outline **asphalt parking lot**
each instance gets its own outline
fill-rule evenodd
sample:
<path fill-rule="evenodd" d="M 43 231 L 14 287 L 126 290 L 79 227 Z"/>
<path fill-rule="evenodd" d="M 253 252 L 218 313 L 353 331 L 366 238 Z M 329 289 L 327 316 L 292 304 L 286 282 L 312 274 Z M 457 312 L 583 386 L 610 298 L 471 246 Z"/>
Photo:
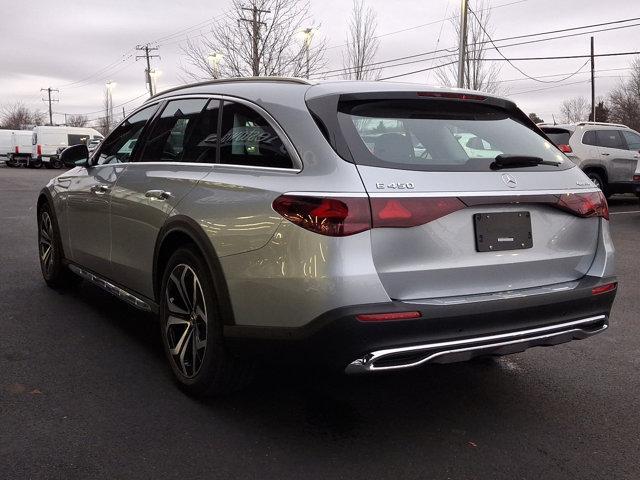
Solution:
<path fill-rule="evenodd" d="M 193 401 L 173 386 L 153 320 L 85 282 L 77 290 L 62 294 L 48 289 L 42 281 L 37 258 L 35 208 L 36 193 L 57 171 L 0 168 L 0 455 L 2 479 L 147 478 L 282 478 L 549 479 L 640 479 L 640 355 L 640 243 L 640 206 L 634 197 L 614 197 L 611 201 L 611 227 L 615 245 L 620 285 L 609 331 L 591 339 L 547 349 L 538 348 L 496 361 L 430 367 L 402 374 L 368 377 L 339 377 L 304 371 L 265 373 L 251 389 L 223 400 Z"/>

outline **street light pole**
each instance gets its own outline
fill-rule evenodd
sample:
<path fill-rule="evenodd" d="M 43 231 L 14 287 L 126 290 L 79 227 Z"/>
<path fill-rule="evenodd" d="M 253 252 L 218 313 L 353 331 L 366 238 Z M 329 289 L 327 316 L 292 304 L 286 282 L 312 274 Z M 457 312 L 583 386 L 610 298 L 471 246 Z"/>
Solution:
<path fill-rule="evenodd" d="M 462 88 L 464 87 L 465 64 L 467 35 L 467 12 L 468 14 L 467 0 L 461 0 L 460 28 L 459 49 L 458 70 L 457 87 Z"/>
<path fill-rule="evenodd" d="M 308 79 L 310 76 L 310 46 L 312 38 L 314 33 L 314 27 L 310 27 L 302 30 L 301 32 L 304 37 L 305 52 L 306 64 L 306 78 Z"/>

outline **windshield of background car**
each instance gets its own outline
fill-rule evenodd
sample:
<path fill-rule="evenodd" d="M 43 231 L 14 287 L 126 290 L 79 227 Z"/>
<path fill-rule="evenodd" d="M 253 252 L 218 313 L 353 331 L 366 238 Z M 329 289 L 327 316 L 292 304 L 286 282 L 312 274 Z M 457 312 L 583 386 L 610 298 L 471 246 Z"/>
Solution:
<path fill-rule="evenodd" d="M 501 154 L 535 156 L 553 164 L 521 168 L 517 170 L 545 171 L 570 168 L 574 165 L 542 136 L 510 116 L 507 112 L 497 107 L 468 102 L 448 101 L 383 100 L 377 101 L 341 102 L 338 108 L 338 121 L 356 164 L 401 169 L 431 171 L 488 171 L 496 156 Z"/>
<path fill-rule="evenodd" d="M 568 145 L 572 132 L 565 129 L 555 128 L 543 128 L 544 133 L 550 138 L 555 145 Z"/>

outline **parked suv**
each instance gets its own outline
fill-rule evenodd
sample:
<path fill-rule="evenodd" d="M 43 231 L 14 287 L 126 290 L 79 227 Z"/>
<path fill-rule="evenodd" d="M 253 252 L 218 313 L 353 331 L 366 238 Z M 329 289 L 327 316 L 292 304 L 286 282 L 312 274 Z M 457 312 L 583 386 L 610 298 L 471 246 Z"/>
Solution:
<path fill-rule="evenodd" d="M 546 135 L 576 164 L 584 171 L 593 182 L 597 186 L 604 192 L 607 197 L 613 194 L 622 193 L 634 193 L 640 197 L 640 181 L 634 180 L 634 172 L 640 164 L 640 134 L 624 125 L 605 123 L 582 122 L 577 124 L 557 125 L 539 125 Z"/>
<path fill-rule="evenodd" d="M 178 382 L 189 394 L 207 395 L 239 388 L 249 379 L 252 365 L 265 359 L 334 365 L 347 373 L 390 371 L 426 364 L 460 361 L 480 355 L 502 355 L 591 336 L 606 329 L 616 290 L 607 204 L 600 190 L 541 134 L 540 130 L 510 101 L 475 92 L 379 82 L 331 82 L 315 84 L 296 79 L 265 78 L 206 82 L 158 93 L 119 125 L 89 157 L 86 144 L 67 148 L 60 157 L 72 169 L 51 181 L 38 197 L 39 254 L 44 280 L 52 287 L 68 285 L 76 274 L 142 310 L 158 313 L 166 356 Z M 471 157 L 458 138 L 477 137 L 484 150 L 498 152 L 491 158 Z"/>

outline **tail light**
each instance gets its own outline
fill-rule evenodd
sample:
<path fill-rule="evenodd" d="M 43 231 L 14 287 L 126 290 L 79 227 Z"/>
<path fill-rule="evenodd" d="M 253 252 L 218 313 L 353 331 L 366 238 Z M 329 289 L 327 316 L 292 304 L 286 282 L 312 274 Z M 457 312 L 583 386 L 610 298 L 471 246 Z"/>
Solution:
<path fill-rule="evenodd" d="M 633 181 L 636 182 L 640 182 L 640 175 L 634 175 L 633 177 Z"/>
<path fill-rule="evenodd" d="M 566 144 L 557 145 L 559 146 L 557 147 L 564 153 L 572 153 L 572 148 L 570 147 L 571 146 Z"/>
<path fill-rule="evenodd" d="M 371 198 L 372 220 L 373 227 L 411 227 L 425 224 L 452 213 L 466 207 L 457 197 L 429 198 L 408 197 L 406 198 L 377 198 Z"/>
<path fill-rule="evenodd" d="M 19 154 L 19 146 L 15 146 L 14 152 L 15 154 Z"/>
<path fill-rule="evenodd" d="M 282 195 L 272 202 L 274 210 L 288 220 L 301 227 L 316 233 L 329 236 L 349 236 L 367 230 L 371 228 L 371 217 L 368 199 L 364 197 L 338 197 L 334 198 L 292 195 Z"/>
<path fill-rule="evenodd" d="M 580 217 L 602 217 L 609 220 L 608 204 L 602 192 L 597 192 L 554 195 L 499 197 L 466 197 L 464 202 L 456 197 L 372 197 L 325 197 L 306 195 L 282 195 L 274 200 L 273 209 L 289 221 L 307 230 L 327 236 L 348 236 L 374 228 L 403 228 L 419 226 L 433 221 L 462 209 L 480 205 L 517 204 L 527 203 L 548 205 L 563 210 Z"/>
<path fill-rule="evenodd" d="M 41 156 L 42 154 L 42 147 L 39 143 L 37 146 L 37 156 Z"/>
<path fill-rule="evenodd" d="M 458 92 L 417 92 L 417 95 L 421 97 L 441 98 L 448 99 L 464 100 L 481 101 L 485 101 L 486 97 L 481 95 Z"/>
<path fill-rule="evenodd" d="M 609 216 L 608 204 L 603 193 L 599 192 L 568 194 L 563 194 L 559 196 L 556 206 L 561 209 L 568 211 L 580 217 L 602 217 L 608 220 Z"/>

